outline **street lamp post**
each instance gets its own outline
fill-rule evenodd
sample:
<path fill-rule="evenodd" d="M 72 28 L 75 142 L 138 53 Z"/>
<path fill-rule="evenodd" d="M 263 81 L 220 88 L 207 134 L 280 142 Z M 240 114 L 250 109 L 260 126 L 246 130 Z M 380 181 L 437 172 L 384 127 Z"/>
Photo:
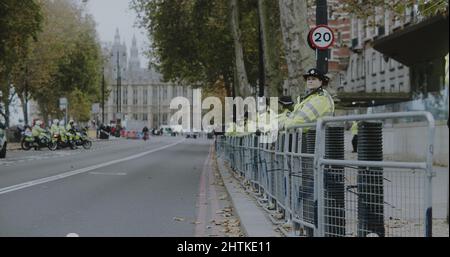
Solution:
<path fill-rule="evenodd" d="M 24 107 L 24 122 L 26 126 L 29 124 L 28 116 L 28 65 L 26 65 L 25 70 L 25 83 L 24 102 L 25 100 Z"/>
<path fill-rule="evenodd" d="M 103 71 L 102 76 L 102 101 L 101 99 L 102 103 L 102 124 L 106 123 L 105 122 L 105 79 L 104 68 L 104 64 L 102 70 Z"/>
<path fill-rule="evenodd" d="M 117 113 L 118 115 L 121 111 L 121 91 L 120 93 L 121 85 L 121 80 L 120 63 L 119 56 L 120 54 L 118 50 L 117 53 L 117 100 Z"/>

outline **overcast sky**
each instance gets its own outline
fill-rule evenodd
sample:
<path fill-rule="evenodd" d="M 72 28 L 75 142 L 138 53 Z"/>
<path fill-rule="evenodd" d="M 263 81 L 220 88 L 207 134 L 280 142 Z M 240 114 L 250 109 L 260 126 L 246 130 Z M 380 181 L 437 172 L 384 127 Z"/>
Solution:
<path fill-rule="evenodd" d="M 89 0 L 87 6 L 88 12 L 93 15 L 97 23 L 97 29 L 101 42 L 113 42 L 115 34 L 116 28 L 118 28 L 120 33 L 121 41 L 126 43 L 128 50 L 128 55 L 130 54 L 129 50 L 131 46 L 133 35 L 136 36 L 141 58 L 141 66 L 146 66 L 148 62 L 146 58 L 142 53 L 148 47 L 148 41 L 144 31 L 139 29 L 134 25 L 137 18 L 135 11 L 129 9 L 130 0 Z"/>

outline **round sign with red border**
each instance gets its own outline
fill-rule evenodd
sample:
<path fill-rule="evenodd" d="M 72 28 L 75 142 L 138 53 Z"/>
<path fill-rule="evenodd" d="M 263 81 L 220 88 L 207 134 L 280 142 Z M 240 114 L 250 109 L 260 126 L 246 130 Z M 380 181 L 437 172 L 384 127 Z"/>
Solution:
<path fill-rule="evenodd" d="M 308 41 L 310 45 L 312 48 L 321 50 L 325 50 L 329 48 L 334 45 L 335 39 L 334 33 L 332 29 L 329 26 L 325 25 L 319 25 L 310 30 Z"/>

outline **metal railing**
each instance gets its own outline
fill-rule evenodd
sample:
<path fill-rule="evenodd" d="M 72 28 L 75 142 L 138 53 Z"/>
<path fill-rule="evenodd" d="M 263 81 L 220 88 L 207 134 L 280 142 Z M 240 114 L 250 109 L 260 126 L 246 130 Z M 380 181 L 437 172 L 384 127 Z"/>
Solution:
<path fill-rule="evenodd" d="M 277 140 L 273 143 L 262 143 L 261 137 L 251 134 L 240 136 L 222 137 L 216 141 L 218 155 L 229 163 L 230 167 L 249 184 L 261 203 L 269 212 L 281 214 L 283 218 L 277 222 L 291 228 L 288 234 L 294 236 L 338 237 L 347 236 L 381 236 L 385 237 L 424 236 L 428 237 L 432 235 L 432 197 L 431 184 L 433 175 L 432 164 L 434 130 L 435 126 L 433 116 L 428 111 L 333 117 L 326 117 L 313 124 L 304 124 L 279 131 Z M 382 120 L 408 117 L 419 117 L 427 121 L 428 125 L 427 145 L 423 147 L 427 157 L 424 162 L 406 162 L 384 161 L 382 157 Z M 357 159 L 344 151 L 344 131 L 343 122 L 356 121 L 367 125 L 360 128 L 360 148 Z"/>

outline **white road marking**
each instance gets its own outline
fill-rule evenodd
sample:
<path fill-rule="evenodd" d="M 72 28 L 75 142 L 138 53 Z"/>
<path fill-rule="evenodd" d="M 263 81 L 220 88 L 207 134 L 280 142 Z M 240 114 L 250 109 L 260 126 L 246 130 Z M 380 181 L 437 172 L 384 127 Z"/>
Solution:
<path fill-rule="evenodd" d="M 70 233 L 65 236 L 67 237 L 79 237 L 79 235 L 75 233 Z"/>
<path fill-rule="evenodd" d="M 124 176 L 128 174 L 126 173 L 115 173 L 99 172 L 91 172 L 88 174 L 95 175 L 102 175 L 117 176 Z"/>
<path fill-rule="evenodd" d="M 88 172 L 94 170 L 112 165 L 119 163 L 128 161 L 140 158 L 146 155 L 166 149 L 172 147 L 181 143 L 186 140 L 183 140 L 176 143 L 171 144 L 155 149 L 121 159 L 108 162 L 76 170 L 56 175 L 45 178 L 35 180 L 19 184 L 3 188 L 0 189 L 0 195 L 12 192 L 34 186 L 54 181 L 62 179 L 76 175 Z"/>

